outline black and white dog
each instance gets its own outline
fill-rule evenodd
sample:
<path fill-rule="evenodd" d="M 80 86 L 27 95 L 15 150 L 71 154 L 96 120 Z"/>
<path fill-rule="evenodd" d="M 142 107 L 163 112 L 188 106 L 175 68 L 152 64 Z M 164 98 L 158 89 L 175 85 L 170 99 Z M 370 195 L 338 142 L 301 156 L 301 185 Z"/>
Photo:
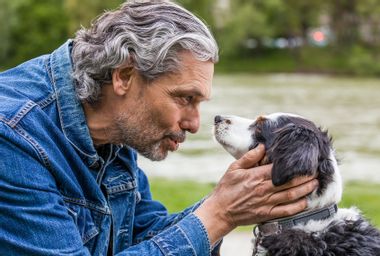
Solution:
<path fill-rule="evenodd" d="M 273 163 L 272 174 L 272 181 L 275 186 L 279 186 L 298 176 L 316 174 L 319 181 L 319 188 L 308 196 L 308 207 L 306 211 L 296 215 L 285 218 L 273 220 L 257 225 L 254 231 L 254 250 L 253 255 L 287 256 L 348 255 L 363 256 L 380 255 L 380 232 L 364 219 L 359 210 L 354 207 L 347 209 L 337 208 L 337 203 L 341 200 L 342 192 L 342 181 L 332 145 L 332 141 L 327 132 L 318 127 L 312 122 L 298 115 L 283 113 L 274 113 L 251 120 L 235 116 L 215 116 L 214 134 L 216 139 L 230 154 L 239 159 L 246 152 L 261 143 L 265 145 L 266 155 L 260 164 Z"/>

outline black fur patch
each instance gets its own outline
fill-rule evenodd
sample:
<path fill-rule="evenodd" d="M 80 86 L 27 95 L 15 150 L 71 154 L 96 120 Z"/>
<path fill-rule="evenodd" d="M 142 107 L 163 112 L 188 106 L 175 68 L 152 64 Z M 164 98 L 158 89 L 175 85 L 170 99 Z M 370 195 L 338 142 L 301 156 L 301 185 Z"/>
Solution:
<path fill-rule="evenodd" d="M 320 195 L 331 181 L 334 173 L 334 168 L 329 158 L 332 148 L 331 139 L 326 131 L 323 131 L 310 121 L 299 117 L 287 116 L 281 116 L 276 121 L 260 119 L 260 122 L 253 123 L 252 128 L 255 132 L 254 136 L 256 137 L 254 141 L 264 144 L 267 150 L 268 161 L 273 163 L 272 176 L 272 181 L 275 186 L 281 185 L 289 181 L 293 178 L 299 176 L 318 174 L 319 186 L 317 193 Z"/>
<path fill-rule="evenodd" d="M 281 234 L 268 236 L 263 239 L 262 244 L 268 251 L 268 255 L 273 256 L 319 256 L 326 255 L 363 256 L 380 256 L 380 233 L 374 228 L 364 219 L 360 219 L 356 221 L 334 221 L 322 232 L 317 232 L 307 233 L 300 229 L 294 229 L 284 230 Z"/>

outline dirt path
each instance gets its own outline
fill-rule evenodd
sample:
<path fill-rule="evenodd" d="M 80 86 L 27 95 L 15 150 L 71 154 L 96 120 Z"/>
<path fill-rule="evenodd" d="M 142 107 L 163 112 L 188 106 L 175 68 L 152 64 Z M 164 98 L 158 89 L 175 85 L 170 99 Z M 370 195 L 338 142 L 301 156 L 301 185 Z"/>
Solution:
<path fill-rule="evenodd" d="M 236 232 L 232 232 L 225 237 L 221 248 L 221 256 L 251 256 L 252 254 L 252 246 L 251 241 L 252 237 L 252 233 L 248 232 L 238 232 L 234 231 Z"/>

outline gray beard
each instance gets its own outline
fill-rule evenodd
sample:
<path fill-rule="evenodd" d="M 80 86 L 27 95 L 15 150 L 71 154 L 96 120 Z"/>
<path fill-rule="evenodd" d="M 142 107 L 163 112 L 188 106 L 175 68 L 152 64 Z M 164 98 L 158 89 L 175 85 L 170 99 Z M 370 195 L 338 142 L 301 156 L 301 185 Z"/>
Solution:
<path fill-rule="evenodd" d="M 142 128 L 144 127 L 139 125 L 139 128 L 126 124 L 140 124 L 141 122 L 132 121 L 127 116 L 123 116 L 115 120 L 115 129 L 111 133 L 111 141 L 117 142 L 115 144 L 120 144 L 128 146 L 136 150 L 140 154 L 145 157 L 153 161 L 159 161 L 163 160 L 167 157 L 168 153 L 167 151 L 165 152 L 160 151 L 160 147 L 162 139 L 155 141 L 151 139 L 155 137 L 154 135 L 159 134 L 159 132 L 155 130 L 150 131 Z"/>

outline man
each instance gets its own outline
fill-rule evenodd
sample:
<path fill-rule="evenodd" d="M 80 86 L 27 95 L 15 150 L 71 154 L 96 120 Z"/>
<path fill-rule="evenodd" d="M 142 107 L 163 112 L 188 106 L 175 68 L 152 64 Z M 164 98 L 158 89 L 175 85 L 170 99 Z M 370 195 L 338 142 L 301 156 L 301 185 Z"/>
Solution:
<path fill-rule="evenodd" d="M 152 200 L 147 178 L 136 162 L 136 152 L 152 160 L 163 160 L 170 151 L 175 151 L 185 139 L 186 132 L 195 133 L 199 127 L 199 104 L 210 97 L 214 63 L 218 60 L 216 43 L 206 26 L 192 14 L 175 4 L 168 2 L 151 1 L 143 3 L 127 2 L 116 11 L 104 13 L 90 28 L 80 30 L 74 40 L 70 40 L 49 55 L 39 57 L 0 74 L 0 249 L 0 255 L 217 255 L 220 239 L 236 227 L 299 212 L 307 206 L 304 196 L 315 189 L 316 183 L 311 177 L 295 180 L 283 187 L 274 188 L 270 180 L 271 165 L 252 168 L 263 156 L 265 150 L 261 147 L 251 151 L 231 165 L 211 195 L 195 205 L 178 214 L 169 215 L 161 204 Z"/>

